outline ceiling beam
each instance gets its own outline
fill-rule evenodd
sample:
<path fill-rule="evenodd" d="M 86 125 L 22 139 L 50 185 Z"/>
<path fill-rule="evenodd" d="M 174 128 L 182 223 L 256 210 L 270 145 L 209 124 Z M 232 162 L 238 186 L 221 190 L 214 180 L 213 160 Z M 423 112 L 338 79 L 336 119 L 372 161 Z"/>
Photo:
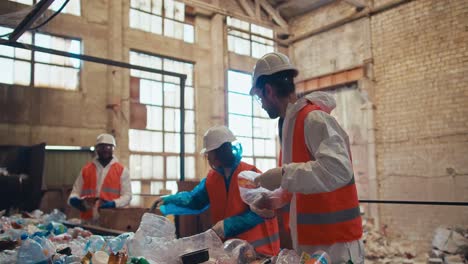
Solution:
<path fill-rule="evenodd" d="M 9 41 L 14 41 L 18 40 L 25 31 L 29 29 L 34 22 L 44 13 L 53 2 L 55 0 L 41 0 L 41 1 L 37 3 L 34 7 L 24 18 L 18 25 L 14 30 L 9 37 Z"/>
<path fill-rule="evenodd" d="M 258 0 L 260 5 L 272 18 L 280 27 L 284 29 L 288 29 L 288 24 L 285 19 L 282 18 L 282 17 L 277 10 L 276 10 L 265 0 Z"/>
<path fill-rule="evenodd" d="M 255 17 L 255 13 L 252 9 L 248 2 L 246 1 L 248 0 L 237 0 L 237 1 L 245 12 L 251 17 Z"/>
<path fill-rule="evenodd" d="M 357 8 L 363 8 L 367 7 L 367 5 L 364 1 L 360 0 L 342 0 L 345 2 L 356 7 Z"/>
<path fill-rule="evenodd" d="M 258 0 L 255 0 L 255 9 L 256 17 L 257 19 L 261 19 L 261 8 Z"/>

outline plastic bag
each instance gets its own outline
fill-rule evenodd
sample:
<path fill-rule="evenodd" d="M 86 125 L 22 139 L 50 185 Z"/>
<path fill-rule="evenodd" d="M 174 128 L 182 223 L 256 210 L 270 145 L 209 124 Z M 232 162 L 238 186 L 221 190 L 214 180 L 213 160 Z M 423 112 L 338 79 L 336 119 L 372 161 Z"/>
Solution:
<path fill-rule="evenodd" d="M 249 263 L 255 260 L 257 256 L 254 247 L 246 241 L 245 240 L 237 239 L 229 239 L 231 240 L 227 240 L 224 244 L 224 251 L 230 254 L 239 264 L 248 263 Z"/>
<path fill-rule="evenodd" d="M 282 249 L 276 258 L 276 262 L 273 263 L 279 264 L 283 264 L 300 263 L 301 259 L 301 257 L 295 252 L 297 251 L 286 249 Z"/>
<path fill-rule="evenodd" d="M 238 176 L 238 182 L 241 198 L 244 202 L 258 209 L 267 209 L 272 210 L 281 208 L 290 202 L 291 197 L 289 193 L 281 187 L 275 190 L 271 191 L 265 188 L 261 187 L 257 187 L 254 182 L 255 178 L 262 174 L 251 171 L 241 171 Z"/>

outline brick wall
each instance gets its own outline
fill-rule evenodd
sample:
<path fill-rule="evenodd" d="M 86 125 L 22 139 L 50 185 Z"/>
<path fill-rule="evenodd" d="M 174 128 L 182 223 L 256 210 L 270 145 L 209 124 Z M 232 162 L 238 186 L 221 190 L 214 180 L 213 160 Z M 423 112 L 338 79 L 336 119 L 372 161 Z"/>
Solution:
<path fill-rule="evenodd" d="M 373 59 L 374 64 L 376 117 L 377 167 L 380 187 L 379 194 L 381 199 L 397 199 L 451 201 L 468 201 L 468 28 L 468 2 L 461 0 L 450 1 L 418 0 L 370 17 Z M 421 241 L 420 248 L 427 247 L 433 235 L 433 230 L 439 225 L 468 225 L 468 208 L 455 208 L 435 206 L 387 206 L 380 206 L 381 222 L 388 225 L 390 234 L 399 233 L 412 240 Z"/>

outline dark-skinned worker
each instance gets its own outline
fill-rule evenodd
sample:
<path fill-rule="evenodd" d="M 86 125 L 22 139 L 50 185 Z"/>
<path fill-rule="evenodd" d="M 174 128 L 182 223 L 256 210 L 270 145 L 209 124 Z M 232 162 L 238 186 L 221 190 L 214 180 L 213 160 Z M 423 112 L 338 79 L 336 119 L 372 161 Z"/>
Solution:
<path fill-rule="evenodd" d="M 80 211 L 81 220 L 88 221 L 96 220 L 97 214 L 93 208 L 114 208 L 123 207 L 129 204 L 132 196 L 130 179 L 128 169 L 123 166 L 116 158 L 113 153 L 116 146 L 115 138 L 109 134 L 100 134 L 97 138 L 95 146 L 96 157 L 90 162 L 85 165 L 80 172 L 74 184 L 68 200 L 69 204 Z"/>

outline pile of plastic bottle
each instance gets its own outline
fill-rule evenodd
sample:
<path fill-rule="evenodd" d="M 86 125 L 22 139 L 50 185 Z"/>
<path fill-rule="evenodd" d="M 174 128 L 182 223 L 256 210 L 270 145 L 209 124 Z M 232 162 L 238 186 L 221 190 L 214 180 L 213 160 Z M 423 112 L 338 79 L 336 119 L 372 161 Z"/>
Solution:
<path fill-rule="evenodd" d="M 127 263 L 136 264 L 180 264 L 182 255 L 196 251 L 209 250 L 209 260 L 203 263 L 220 264 L 250 263 L 258 259 L 252 246 L 245 241 L 237 239 L 222 242 L 215 232 L 211 230 L 193 236 L 176 239 L 174 224 L 165 217 L 148 213 L 143 215 L 139 228 L 135 233 L 124 233 L 118 236 L 100 236 L 78 227 L 67 228 L 63 223 L 66 219 L 64 214 L 55 209 L 51 214 L 44 214 L 36 209 L 33 213 L 21 216 L 1 217 L 0 222 L 0 263 L 37 264 L 77 264 L 81 263 L 104 264 L 123 264 Z M 294 251 L 283 250 L 277 257 L 272 258 L 270 263 L 301 263 L 303 256 L 297 256 Z M 306 263 L 331 263 L 322 261 Z"/>

